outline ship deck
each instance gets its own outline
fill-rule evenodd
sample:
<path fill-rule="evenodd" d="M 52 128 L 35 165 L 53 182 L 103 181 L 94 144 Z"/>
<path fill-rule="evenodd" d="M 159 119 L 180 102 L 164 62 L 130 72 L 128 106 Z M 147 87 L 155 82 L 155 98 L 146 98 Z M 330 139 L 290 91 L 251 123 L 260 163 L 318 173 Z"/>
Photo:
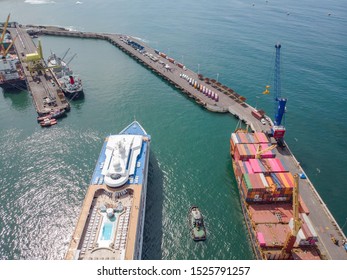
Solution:
<path fill-rule="evenodd" d="M 128 185 L 123 188 L 115 190 L 110 188 L 105 185 L 91 185 L 88 190 L 85 198 L 77 225 L 67 254 L 65 259 L 92 259 L 96 260 L 119 259 L 133 259 L 139 215 L 141 193 L 142 191 L 141 185 Z M 120 202 L 124 209 L 120 212 L 116 212 L 115 219 L 108 219 L 105 210 L 108 208 L 116 209 Z"/>
<path fill-rule="evenodd" d="M 126 260 L 137 259 L 142 256 L 135 255 L 141 253 L 142 239 L 143 223 L 140 219 L 144 218 L 147 183 L 147 176 L 149 156 L 150 135 L 144 134 L 145 132 L 140 125 L 130 125 L 118 135 L 141 135 L 143 140 L 140 153 L 136 159 L 136 164 L 134 168 L 134 172 L 123 186 L 112 188 L 104 184 L 104 176 L 102 173 L 106 159 L 106 155 L 107 145 L 111 136 L 105 139 L 92 176 L 91 182 L 84 200 L 79 218 L 67 253 L 65 259 L 92 259 L 105 260 L 103 259 Z M 107 216 L 107 209 L 113 209 L 114 216 L 110 217 Z"/>

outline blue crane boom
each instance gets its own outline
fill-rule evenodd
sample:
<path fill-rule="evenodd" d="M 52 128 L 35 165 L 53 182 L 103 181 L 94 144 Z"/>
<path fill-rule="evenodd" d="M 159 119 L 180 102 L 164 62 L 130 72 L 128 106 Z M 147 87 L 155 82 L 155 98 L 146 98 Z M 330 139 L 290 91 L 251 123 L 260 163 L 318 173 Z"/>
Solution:
<path fill-rule="evenodd" d="M 285 107 L 287 100 L 288 99 L 282 98 L 281 97 L 281 89 L 280 68 L 280 50 L 281 46 L 279 43 L 275 45 L 276 51 L 275 70 L 274 81 L 275 97 L 274 95 L 275 101 L 275 125 L 281 125 L 282 119 L 285 111 Z"/>
<path fill-rule="evenodd" d="M 275 112 L 274 125 L 272 128 L 272 133 L 274 138 L 282 142 L 285 131 L 285 127 L 282 124 L 282 120 L 284 116 L 286 105 L 287 99 L 281 97 L 281 91 L 280 68 L 280 52 L 281 46 L 278 42 L 275 46 L 276 50 L 275 68 L 274 79 L 274 96 Z"/>

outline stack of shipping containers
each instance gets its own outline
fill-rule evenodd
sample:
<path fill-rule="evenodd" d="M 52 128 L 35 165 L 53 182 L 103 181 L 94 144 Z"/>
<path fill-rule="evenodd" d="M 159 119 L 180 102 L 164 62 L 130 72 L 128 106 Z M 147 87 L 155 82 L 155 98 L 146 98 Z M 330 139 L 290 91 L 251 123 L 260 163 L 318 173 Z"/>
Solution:
<path fill-rule="evenodd" d="M 233 166 L 241 197 L 245 200 L 240 203 L 245 203 L 247 207 L 247 211 L 254 231 L 254 235 L 260 247 L 269 249 L 282 248 L 288 235 L 291 231 L 292 227 L 293 214 L 292 207 L 292 199 L 294 184 L 294 177 L 288 170 L 284 162 L 278 158 L 272 149 L 257 155 L 259 147 L 264 150 L 272 145 L 265 134 L 261 132 L 250 133 L 240 132 L 231 133 L 230 144 L 230 152 L 233 159 Z M 317 235 L 308 217 L 309 211 L 300 197 L 299 200 L 299 209 L 302 225 L 297 237 L 296 246 L 313 245 L 317 240 Z"/>

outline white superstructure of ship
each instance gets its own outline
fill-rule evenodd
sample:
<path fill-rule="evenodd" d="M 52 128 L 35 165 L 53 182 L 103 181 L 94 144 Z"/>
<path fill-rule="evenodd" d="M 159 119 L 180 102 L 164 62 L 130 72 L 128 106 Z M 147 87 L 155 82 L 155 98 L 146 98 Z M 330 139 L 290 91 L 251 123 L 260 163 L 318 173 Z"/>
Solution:
<path fill-rule="evenodd" d="M 71 99 L 75 99 L 83 96 L 83 90 L 82 81 L 78 75 L 74 74 L 69 65 L 69 64 L 75 56 L 74 55 L 67 64 L 63 59 L 59 57 L 53 52 L 47 59 L 47 65 L 50 69 L 56 80 L 66 96 Z"/>
<path fill-rule="evenodd" d="M 134 121 L 117 135 L 111 135 L 106 138 L 94 171 L 91 182 L 84 200 L 80 216 L 67 253 L 65 259 L 96 260 L 108 260 L 141 259 L 147 188 L 147 180 L 150 146 L 150 137 L 138 122 Z"/>

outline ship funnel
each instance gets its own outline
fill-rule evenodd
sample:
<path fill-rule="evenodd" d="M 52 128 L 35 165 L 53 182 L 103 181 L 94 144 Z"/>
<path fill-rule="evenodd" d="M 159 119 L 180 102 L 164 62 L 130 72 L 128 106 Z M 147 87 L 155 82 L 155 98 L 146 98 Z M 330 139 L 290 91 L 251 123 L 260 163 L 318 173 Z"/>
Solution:
<path fill-rule="evenodd" d="M 69 76 L 70 80 L 70 84 L 73 85 L 75 82 L 73 76 Z"/>

